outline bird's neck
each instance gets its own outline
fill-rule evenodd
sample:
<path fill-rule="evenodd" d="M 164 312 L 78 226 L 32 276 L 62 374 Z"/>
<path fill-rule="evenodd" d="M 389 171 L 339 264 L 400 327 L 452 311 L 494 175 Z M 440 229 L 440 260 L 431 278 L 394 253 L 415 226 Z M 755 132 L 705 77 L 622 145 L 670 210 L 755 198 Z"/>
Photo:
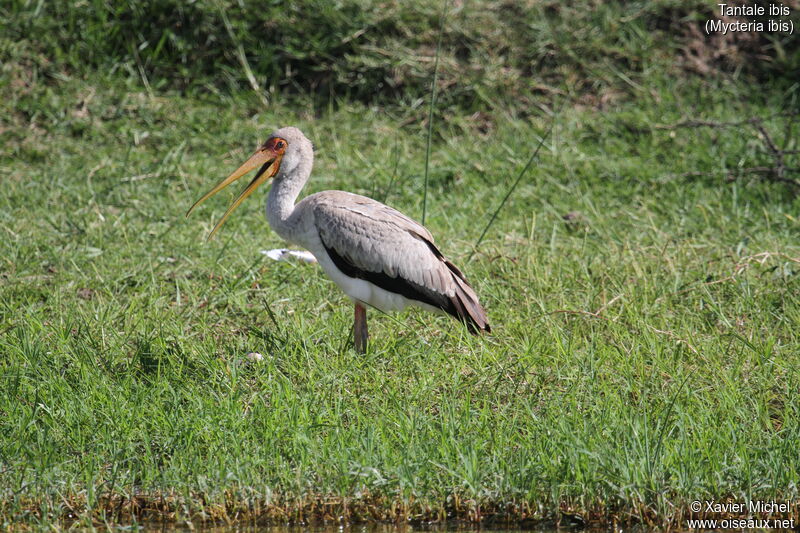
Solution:
<path fill-rule="evenodd" d="M 292 217 L 295 207 L 295 203 L 311 172 L 311 164 L 300 163 L 288 173 L 279 172 L 275 177 L 267 199 L 266 208 L 266 215 L 269 223 L 275 232 L 287 241 L 297 244 L 295 235 L 298 230 L 296 217 Z"/>

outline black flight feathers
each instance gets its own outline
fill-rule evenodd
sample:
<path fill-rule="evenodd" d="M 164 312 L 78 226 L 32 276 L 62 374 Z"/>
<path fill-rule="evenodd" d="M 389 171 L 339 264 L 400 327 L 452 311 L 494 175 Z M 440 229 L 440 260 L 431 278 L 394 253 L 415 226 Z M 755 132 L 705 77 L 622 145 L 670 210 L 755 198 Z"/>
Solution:
<path fill-rule="evenodd" d="M 341 255 L 333 248 L 323 244 L 327 252 L 337 268 L 349 277 L 365 280 L 385 290 L 440 309 L 463 322 L 471 333 L 476 334 L 491 331 L 487 316 L 483 308 L 479 304 L 477 296 L 459 269 L 444 257 L 434 244 L 415 232 L 410 232 L 417 238 L 424 241 L 433 254 L 446 265 L 453 277 L 456 289 L 454 296 L 448 296 L 398 276 L 392 277 L 382 271 L 378 272 L 366 271 L 355 265 Z"/>

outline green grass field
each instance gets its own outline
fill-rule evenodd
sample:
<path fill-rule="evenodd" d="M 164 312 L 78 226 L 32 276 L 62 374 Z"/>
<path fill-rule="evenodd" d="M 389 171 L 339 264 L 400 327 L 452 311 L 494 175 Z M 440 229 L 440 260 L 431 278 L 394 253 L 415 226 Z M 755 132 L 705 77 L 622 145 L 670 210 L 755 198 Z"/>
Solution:
<path fill-rule="evenodd" d="M 139 75 L 44 73 L 4 40 L 4 53 L 19 60 L 6 65 L 1 85 L 0 174 L 0 524 L 119 523 L 152 519 L 172 521 L 461 520 L 525 523 L 575 516 L 594 524 L 637 523 L 682 527 L 692 500 L 798 499 L 800 420 L 800 202 L 796 185 L 800 134 L 796 84 L 764 81 L 756 92 L 750 76 L 680 77 L 645 66 L 617 79 L 620 94 L 600 106 L 590 92 L 551 94 L 536 108 L 498 100 L 482 115 L 444 96 L 433 129 L 426 222 L 444 253 L 465 271 L 487 307 L 494 334 L 473 338 L 455 320 L 411 311 L 397 316 L 370 312 L 371 349 L 363 357 L 352 351 L 350 303 L 316 266 L 272 261 L 259 251 L 284 246 L 263 217 L 264 190 L 239 209 L 210 243 L 204 239 L 237 191 L 225 192 L 187 219 L 184 212 L 200 195 L 234 169 L 274 127 L 297 124 L 316 145 L 316 168 L 306 192 L 338 188 L 372 196 L 420 219 L 422 211 L 428 104 L 380 105 L 374 102 L 299 94 L 259 96 L 245 89 L 184 92 L 144 85 Z M 477 247 L 476 242 L 551 123 L 543 149 Z M 767 137 L 786 151 L 784 182 L 755 169 L 774 165 Z M 739 124 L 694 127 L 687 120 Z M 247 360 L 249 351 L 265 355 L 260 363 Z"/>

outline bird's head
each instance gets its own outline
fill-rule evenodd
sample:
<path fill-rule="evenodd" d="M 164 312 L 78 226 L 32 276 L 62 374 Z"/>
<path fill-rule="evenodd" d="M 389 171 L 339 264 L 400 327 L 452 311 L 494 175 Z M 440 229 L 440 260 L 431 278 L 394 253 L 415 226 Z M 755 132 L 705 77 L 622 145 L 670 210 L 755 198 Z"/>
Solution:
<path fill-rule="evenodd" d="M 309 160 L 309 155 L 313 158 L 313 150 L 310 142 L 299 129 L 292 127 L 285 127 L 275 131 L 269 137 L 242 165 L 203 196 L 188 210 L 186 216 L 190 215 L 192 211 L 207 199 L 253 170 L 259 168 L 254 177 L 227 210 L 207 238 L 211 239 L 229 216 L 238 206 L 262 184 L 271 178 L 276 177 L 280 178 L 291 174 L 305 161 Z"/>

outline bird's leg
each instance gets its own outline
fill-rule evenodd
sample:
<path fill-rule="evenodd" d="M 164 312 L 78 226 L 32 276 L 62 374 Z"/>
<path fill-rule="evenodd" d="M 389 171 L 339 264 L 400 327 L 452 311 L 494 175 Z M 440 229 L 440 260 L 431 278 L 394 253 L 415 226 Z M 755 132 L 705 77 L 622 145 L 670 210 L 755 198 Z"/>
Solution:
<path fill-rule="evenodd" d="M 354 345 L 356 352 L 362 354 L 366 352 L 368 333 L 366 313 L 366 308 L 359 303 L 355 303 L 354 324 L 353 330 L 354 334 Z"/>

